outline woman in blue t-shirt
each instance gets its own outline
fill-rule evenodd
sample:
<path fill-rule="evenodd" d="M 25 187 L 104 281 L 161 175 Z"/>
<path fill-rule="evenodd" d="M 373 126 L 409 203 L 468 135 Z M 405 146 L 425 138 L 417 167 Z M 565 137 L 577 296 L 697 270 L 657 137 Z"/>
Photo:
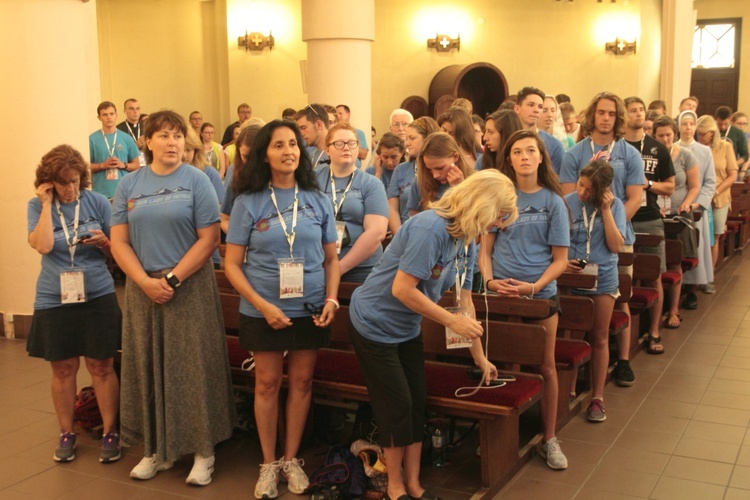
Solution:
<path fill-rule="evenodd" d="M 338 238 L 337 246 L 340 262 L 341 281 L 362 283 L 383 254 L 381 243 L 386 236 L 389 211 L 383 183 L 373 175 L 364 172 L 356 167 L 358 142 L 354 128 L 344 122 L 331 127 L 326 136 L 327 151 L 331 165 L 319 166 L 315 173 L 319 187 L 330 202 L 333 210 Z"/>
<path fill-rule="evenodd" d="M 592 290 L 573 290 L 573 294 L 589 295 L 594 303 L 593 328 L 590 341 L 592 349 L 592 399 L 587 410 L 588 421 L 599 422 L 606 420 L 603 395 L 609 361 L 609 327 L 615 300 L 619 297 L 618 254 L 624 242 L 626 221 L 623 203 L 609 190 L 614 176 L 613 168 L 605 160 L 597 159 L 582 168 L 579 174 L 575 192 L 568 194 L 565 198 L 572 216 L 571 243 L 568 254 L 567 272 L 593 274 L 597 275 L 597 285 Z"/>
<path fill-rule="evenodd" d="M 504 146 L 501 171 L 515 183 L 519 218 L 505 230 L 491 232 L 482 239 L 479 264 L 487 290 L 509 297 L 525 296 L 553 301 L 549 317 L 537 322 L 546 328 L 545 363 L 539 368 L 544 380 L 543 396 L 541 401 L 544 438 L 541 449 L 549 467 L 556 469 L 567 469 L 567 461 L 555 437 L 558 385 L 554 353 L 558 319 L 558 305 L 556 280 L 567 268 L 570 220 L 568 210 L 562 198 L 560 186 L 553 169 L 543 141 L 534 131 L 520 130 L 511 135 Z"/>
<path fill-rule="evenodd" d="M 487 169 L 489 168 L 500 169 L 502 153 L 505 143 L 513 133 L 524 128 L 517 113 L 513 110 L 500 109 L 488 116 L 485 123 L 485 130 L 484 137 L 485 149 L 481 159 L 481 169 Z"/>
<path fill-rule="evenodd" d="M 352 341 L 363 373 L 379 432 L 379 444 L 384 448 L 388 477 L 388 497 L 395 499 L 404 497 L 432 499 L 437 497 L 421 489 L 419 478 L 426 398 L 425 364 L 420 324 L 423 316 L 444 325 L 465 338 L 474 339 L 470 348 L 475 364 L 482 369 L 487 382 L 497 376 L 497 369 L 487 360 L 478 337 L 482 335 L 482 327 L 476 320 L 471 295 L 472 268 L 476 254 L 475 239 L 494 227 L 504 227 L 516 218 L 516 208 L 512 182 L 495 170 L 478 173 L 451 190 L 429 209 L 409 219 L 395 236 L 384 255 L 365 282 L 352 295 L 349 311 Z M 452 313 L 436 304 L 446 290 L 455 285 L 460 292 L 460 305 L 466 308 L 466 315 Z"/>
<path fill-rule="evenodd" d="M 253 352 L 255 364 L 255 416 L 263 454 L 263 462 L 255 489 L 255 498 L 276 498 L 280 472 L 287 478 L 289 491 L 300 495 L 308 485 L 308 479 L 301 467 L 305 462 L 296 459 L 311 400 L 311 387 L 317 354 L 316 349 L 326 344 L 329 337 L 329 327 L 339 306 L 336 300 L 340 277 L 339 262 L 336 252 L 336 230 L 331 202 L 319 190 L 309 156 L 299 149 L 303 138 L 294 122 L 275 120 L 266 125 L 258 132 L 246 164 L 234 180 L 238 195 L 231 213 L 225 261 L 225 274 L 242 297 L 240 308 L 240 346 Z M 280 389 L 283 376 L 284 351 L 288 351 L 288 395 L 286 403 L 286 441 L 282 444 L 284 456 L 277 460 L 276 444 Z M 356 158 L 357 146 L 350 149 Z M 383 189 L 382 184 L 373 177 L 374 181 Z"/>
<path fill-rule="evenodd" d="M 206 485 L 212 481 L 215 445 L 231 436 L 236 417 L 220 300 L 210 257 L 219 245 L 219 201 L 209 179 L 203 172 L 183 162 L 187 126 L 183 118 L 173 111 L 164 110 L 149 115 L 145 128 L 147 165 L 122 178 L 115 193 L 112 220 L 112 252 L 126 276 L 121 383 L 121 433 L 123 441 L 132 445 L 144 443 L 144 458 L 131 470 L 130 477 L 142 480 L 152 479 L 158 472 L 171 468 L 181 455 L 192 454 L 195 462 L 187 478 L 187 484 Z"/>
<path fill-rule="evenodd" d="M 441 129 L 435 120 L 428 116 L 424 116 L 416 119 L 407 126 L 405 145 L 410 160 L 402 163 L 397 166 L 387 190 L 387 194 L 390 212 L 389 219 L 389 227 L 394 236 L 404 222 L 409 218 L 409 212 L 408 205 L 411 186 L 416 176 L 416 159 L 420 152 L 427 136 Z"/>
<path fill-rule="evenodd" d="M 121 456 L 117 426 L 119 383 L 113 368 L 113 358 L 119 348 L 122 317 L 115 293 L 113 279 L 107 268 L 107 258 L 110 254 L 108 237 L 111 208 L 106 197 L 88 189 L 90 182 L 89 169 L 81 154 L 70 146 L 61 144 L 44 155 L 36 171 L 36 196 L 28 202 L 28 243 L 42 255 L 41 271 L 37 282 L 33 316 L 27 344 L 29 355 L 50 361 L 52 368 L 52 397 L 61 431 L 57 448 L 52 456 L 56 462 L 68 462 L 75 458 L 76 435 L 73 431 L 73 410 L 76 397 L 76 377 L 82 355 L 91 376 L 103 422 L 104 435 L 99 460 L 104 463 L 116 461 Z"/>

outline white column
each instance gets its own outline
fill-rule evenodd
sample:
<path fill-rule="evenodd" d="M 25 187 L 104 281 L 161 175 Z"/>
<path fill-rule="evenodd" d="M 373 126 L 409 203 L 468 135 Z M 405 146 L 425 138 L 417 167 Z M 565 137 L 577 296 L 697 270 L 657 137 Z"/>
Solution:
<path fill-rule="evenodd" d="M 662 52 L 660 96 L 667 103 L 668 111 L 671 116 L 676 116 L 681 99 L 690 95 L 692 46 L 695 21 L 695 13 L 692 0 L 663 0 L 662 19 Z"/>
<path fill-rule="evenodd" d="M 307 91 L 309 103 L 323 103 L 332 105 L 345 104 L 352 109 L 352 124 L 364 131 L 369 140 L 372 115 L 371 104 L 372 77 L 371 64 L 371 46 L 374 39 L 374 30 L 375 11 L 374 0 L 302 0 L 302 38 L 307 44 Z"/>

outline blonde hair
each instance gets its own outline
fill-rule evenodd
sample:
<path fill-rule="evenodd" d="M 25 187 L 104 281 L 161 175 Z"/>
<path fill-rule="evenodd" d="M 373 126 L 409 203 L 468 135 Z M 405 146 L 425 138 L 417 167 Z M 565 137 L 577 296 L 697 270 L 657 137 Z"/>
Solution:
<path fill-rule="evenodd" d="M 239 126 L 240 130 L 242 130 L 250 126 L 255 125 L 257 125 L 259 129 L 267 123 L 261 118 L 259 117 L 251 117 Z"/>
<path fill-rule="evenodd" d="M 424 210 L 428 205 L 436 199 L 438 190 L 438 183 L 424 164 L 424 157 L 443 158 L 450 157 L 457 153 L 458 159 L 453 162 L 462 172 L 465 180 L 474 173 L 474 169 L 466 163 L 454 138 L 448 134 L 443 132 L 434 132 L 425 139 L 422 149 L 417 158 L 417 181 L 421 198 L 419 204 L 420 210 Z"/>
<path fill-rule="evenodd" d="M 493 169 L 478 172 L 447 191 L 441 199 L 429 205 L 439 216 L 451 221 L 447 227 L 448 232 L 452 237 L 472 240 L 488 232 L 488 228 L 503 214 L 509 214 L 499 227 L 504 228 L 514 222 L 518 215 L 516 203 L 517 197 L 514 184 L 508 177 Z"/>
<path fill-rule="evenodd" d="M 704 115 L 697 119 L 696 126 L 696 133 L 700 134 L 704 134 L 709 132 L 713 132 L 713 137 L 711 146 L 711 149 L 715 149 L 720 144 L 721 136 L 717 124 L 715 120 L 712 116 L 708 115 Z"/>
<path fill-rule="evenodd" d="M 185 146 L 193 147 L 194 153 L 193 159 L 190 164 L 202 171 L 209 165 L 203 144 L 197 134 L 192 128 L 188 128 L 185 137 Z"/>

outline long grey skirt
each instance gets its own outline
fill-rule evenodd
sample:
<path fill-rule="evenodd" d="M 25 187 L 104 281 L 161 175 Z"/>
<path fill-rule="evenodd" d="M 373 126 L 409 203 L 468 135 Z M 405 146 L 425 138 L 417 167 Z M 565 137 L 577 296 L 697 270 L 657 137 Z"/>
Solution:
<path fill-rule="evenodd" d="M 213 455 L 214 445 L 230 437 L 237 419 L 233 397 L 221 306 L 212 266 L 209 262 L 177 288 L 172 299 L 164 305 L 155 304 L 132 280 L 127 279 L 122 344 L 123 348 L 121 380 L 121 437 L 124 443 L 132 445 L 143 443 L 146 456 L 155 456 L 160 460 L 174 461 L 185 454 Z"/>

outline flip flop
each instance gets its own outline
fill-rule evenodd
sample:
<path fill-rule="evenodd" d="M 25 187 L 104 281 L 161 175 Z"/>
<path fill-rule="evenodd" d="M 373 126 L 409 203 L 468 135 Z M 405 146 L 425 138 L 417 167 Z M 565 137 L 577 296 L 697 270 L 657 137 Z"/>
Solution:
<path fill-rule="evenodd" d="M 664 324 L 665 329 L 666 328 L 673 329 L 678 329 L 681 325 L 682 319 L 680 315 L 678 314 L 670 314 L 667 319 L 667 320 Z M 673 318 L 676 318 L 676 322 L 672 322 Z"/>
<path fill-rule="evenodd" d="M 649 354 L 656 355 L 660 355 L 664 353 L 664 348 L 661 346 L 662 338 L 661 336 L 657 337 L 654 337 L 649 334 L 647 339 L 648 345 L 645 351 Z M 661 349 L 655 349 L 656 346 L 662 347 Z"/>

